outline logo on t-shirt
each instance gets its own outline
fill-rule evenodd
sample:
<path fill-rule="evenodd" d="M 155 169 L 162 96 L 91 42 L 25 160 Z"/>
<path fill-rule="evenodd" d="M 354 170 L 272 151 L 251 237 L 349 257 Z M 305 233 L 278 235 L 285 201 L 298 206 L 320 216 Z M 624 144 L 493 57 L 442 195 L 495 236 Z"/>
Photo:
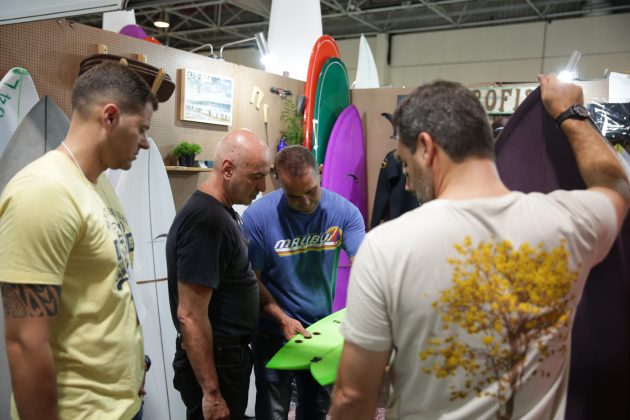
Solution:
<path fill-rule="evenodd" d="M 122 285 L 129 280 L 128 268 L 130 265 L 130 255 L 134 249 L 134 243 L 132 233 L 130 232 L 126 218 L 123 214 L 111 208 L 106 208 L 103 212 L 108 227 L 114 238 L 114 244 L 116 252 L 117 262 L 117 267 L 115 284 L 118 291 L 122 290 Z"/>
<path fill-rule="evenodd" d="M 324 232 L 318 233 L 311 233 L 291 238 L 284 239 L 277 241 L 274 247 L 275 252 L 280 256 L 289 256 L 312 251 L 318 251 L 335 250 L 342 244 L 342 230 L 337 226 L 332 226 Z"/>

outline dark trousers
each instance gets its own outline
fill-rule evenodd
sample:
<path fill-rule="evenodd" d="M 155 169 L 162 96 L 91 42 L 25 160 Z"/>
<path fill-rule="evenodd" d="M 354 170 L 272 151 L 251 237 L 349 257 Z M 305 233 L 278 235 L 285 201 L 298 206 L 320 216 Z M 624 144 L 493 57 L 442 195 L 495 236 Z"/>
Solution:
<path fill-rule="evenodd" d="M 295 381 L 297 396 L 296 420 L 324 420 L 329 410 L 331 401 L 331 387 L 321 387 L 313 378 L 310 371 L 284 371 L 265 368 L 266 364 L 270 359 L 286 342 L 283 337 L 258 334 L 253 338 L 252 347 L 254 358 L 254 368 L 256 380 L 256 420 L 286 420 L 288 415 L 293 387 L 291 382 Z"/>
<path fill-rule="evenodd" d="M 220 391 L 229 409 L 231 420 L 240 420 L 244 418 L 248 400 L 248 393 L 252 364 L 252 354 L 248 344 L 222 344 L 218 338 L 214 344 L 214 360 L 219 382 Z M 176 344 L 176 351 L 173 363 L 174 373 L 173 386 L 178 390 L 187 409 L 186 414 L 187 420 L 203 420 L 202 405 L 202 391 L 197 381 L 185 351 L 181 346 L 179 338 Z"/>

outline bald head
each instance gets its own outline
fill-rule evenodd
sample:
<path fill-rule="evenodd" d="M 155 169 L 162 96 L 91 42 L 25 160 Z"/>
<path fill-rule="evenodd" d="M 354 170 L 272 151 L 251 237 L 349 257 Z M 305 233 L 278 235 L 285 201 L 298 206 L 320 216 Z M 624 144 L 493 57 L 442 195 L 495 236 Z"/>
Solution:
<path fill-rule="evenodd" d="M 269 173 L 271 165 L 271 154 L 266 144 L 252 131 L 244 129 L 238 129 L 229 133 L 217 146 L 215 157 L 214 170 L 210 178 L 215 178 L 224 202 L 229 205 L 236 204 L 249 204 L 259 192 L 266 190 L 265 178 Z"/>
<path fill-rule="evenodd" d="M 270 160 L 270 152 L 266 144 L 252 131 L 245 129 L 237 129 L 227 134 L 220 142 L 217 146 L 215 157 L 215 163 L 221 163 L 227 160 L 231 161 L 234 165 L 241 166 L 250 166 L 262 160 Z"/>

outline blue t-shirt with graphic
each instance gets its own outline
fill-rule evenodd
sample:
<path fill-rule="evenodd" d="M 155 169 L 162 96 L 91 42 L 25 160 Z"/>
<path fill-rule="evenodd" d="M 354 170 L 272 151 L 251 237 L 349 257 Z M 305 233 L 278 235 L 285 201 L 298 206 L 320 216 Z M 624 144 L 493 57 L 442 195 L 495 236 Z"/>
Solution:
<path fill-rule="evenodd" d="M 264 196 L 252 204 L 243 215 L 244 226 L 250 239 L 249 255 L 253 270 L 261 272 L 261 280 L 287 315 L 300 321 L 304 326 L 308 326 L 331 313 L 336 281 L 337 266 L 342 247 L 350 257 L 355 255 L 365 235 L 365 229 L 363 219 L 357 207 L 341 196 L 323 188 L 319 207 L 312 214 L 304 214 L 290 208 L 283 190 L 279 189 Z M 260 328 L 262 333 L 282 335 L 282 331 L 274 320 L 261 313 Z"/>

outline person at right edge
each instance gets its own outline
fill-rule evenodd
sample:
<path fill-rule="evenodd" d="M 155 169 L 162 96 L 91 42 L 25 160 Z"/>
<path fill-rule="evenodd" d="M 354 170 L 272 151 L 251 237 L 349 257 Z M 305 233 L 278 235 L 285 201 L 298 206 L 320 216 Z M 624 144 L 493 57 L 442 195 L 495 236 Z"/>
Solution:
<path fill-rule="evenodd" d="M 439 81 L 423 85 L 400 106 L 394 118 L 400 130 L 397 153 L 417 195 L 425 202 L 421 207 L 369 232 L 356 256 L 349 285 L 347 312 L 341 327 L 345 342 L 333 395 L 332 419 L 371 419 L 375 409 L 380 382 L 393 350 L 390 372 L 396 400 L 391 414 L 398 419 L 564 419 L 569 375 L 571 331 L 575 314 L 590 269 L 605 258 L 621 227 L 630 203 L 630 186 L 627 174 L 584 110 L 582 90 L 578 86 L 562 83 L 553 75 L 539 76 L 543 105 L 567 137 L 588 190 L 525 194 L 511 191 L 500 180 L 494 161 L 493 138 L 485 113 L 476 97 L 461 84 Z"/>

